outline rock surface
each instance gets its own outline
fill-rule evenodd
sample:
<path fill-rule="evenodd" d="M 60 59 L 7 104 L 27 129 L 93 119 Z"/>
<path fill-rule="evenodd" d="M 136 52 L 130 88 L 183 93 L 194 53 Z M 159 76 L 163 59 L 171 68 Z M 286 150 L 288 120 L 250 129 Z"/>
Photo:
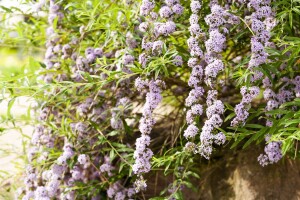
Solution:
<path fill-rule="evenodd" d="M 255 147 L 245 150 L 239 150 L 239 153 L 231 157 L 229 153 L 227 157 L 222 158 L 213 165 L 208 176 L 203 174 L 205 178 L 204 184 L 199 185 L 199 189 L 198 196 L 194 196 L 186 195 L 187 199 L 194 200 L 198 199 L 209 200 L 230 200 L 228 199 L 237 200 L 300 200 L 300 161 L 296 160 L 284 159 L 275 164 L 263 167 L 258 164 L 257 159 L 258 155 L 263 152 L 263 148 L 259 148 Z"/>
<path fill-rule="evenodd" d="M 191 190 L 187 188 L 183 190 L 184 196 L 184 200 L 300 200 L 300 161 L 298 160 L 284 159 L 275 164 L 262 167 L 257 161 L 258 155 L 263 152 L 263 147 L 254 146 L 254 147 L 244 150 L 239 150 L 235 152 L 232 150 L 221 153 L 226 156 L 219 156 L 208 162 L 201 160 L 202 164 L 199 165 L 202 173 L 200 179 L 194 180 L 193 181 L 196 191 Z M 148 199 L 154 194 L 159 195 L 161 188 L 167 187 L 172 181 L 172 177 L 166 177 L 161 173 L 158 175 L 150 175 L 147 178 L 148 189 L 144 199 Z"/>

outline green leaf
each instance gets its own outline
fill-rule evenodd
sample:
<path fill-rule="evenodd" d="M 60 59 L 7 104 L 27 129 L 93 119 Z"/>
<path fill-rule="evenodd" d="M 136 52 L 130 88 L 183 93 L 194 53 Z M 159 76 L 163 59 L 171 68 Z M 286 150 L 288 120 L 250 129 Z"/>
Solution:
<path fill-rule="evenodd" d="M 267 127 L 263 127 L 261 130 L 253 134 L 253 136 L 243 145 L 243 149 L 244 149 L 249 146 L 252 142 L 257 140 L 259 138 L 263 136 L 269 128 Z"/>
<path fill-rule="evenodd" d="M 13 105 L 15 102 L 16 98 L 15 97 L 11 99 L 10 99 L 8 103 L 7 112 L 7 116 L 10 120 L 12 117 L 11 110 Z"/>
<path fill-rule="evenodd" d="M 285 155 L 292 147 L 293 149 L 294 144 L 294 140 L 291 138 L 289 138 L 283 141 L 282 150 L 283 155 Z"/>

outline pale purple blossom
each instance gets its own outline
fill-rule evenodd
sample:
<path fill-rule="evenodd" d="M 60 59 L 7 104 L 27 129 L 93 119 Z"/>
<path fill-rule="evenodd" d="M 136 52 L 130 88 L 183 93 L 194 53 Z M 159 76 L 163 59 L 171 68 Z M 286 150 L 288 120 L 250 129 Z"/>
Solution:
<path fill-rule="evenodd" d="M 197 37 L 198 37 L 202 34 L 202 30 L 199 25 L 200 24 L 191 24 L 191 27 L 190 25 L 189 30 L 192 36 Z"/>
<path fill-rule="evenodd" d="M 88 156 L 85 154 L 81 154 L 78 156 L 78 160 L 79 164 L 84 165 L 86 164 L 90 161 Z"/>
<path fill-rule="evenodd" d="M 152 53 L 155 55 L 160 55 L 162 52 L 163 47 L 164 43 L 163 42 L 159 40 L 160 41 L 157 41 L 153 42 Z"/>
<path fill-rule="evenodd" d="M 123 56 L 123 63 L 124 65 L 133 64 L 134 59 L 135 60 L 134 56 L 127 54 Z"/>
<path fill-rule="evenodd" d="M 166 5 L 171 6 L 175 6 L 173 5 L 177 4 L 181 2 L 178 0 L 165 0 Z"/>
<path fill-rule="evenodd" d="M 142 3 L 142 5 L 140 7 L 140 14 L 144 16 L 148 15 L 154 8 L 155 6 L 155 2 L 151 0 L 143 0 Z"/>
<path fill-rule="evenodd" d="M 143 53 L 139 55 L 139 63 L 143 66 L 141 67 L 146 67 L 147 61 L 148 61 L 148 57 L 146 53 Z"/>
<path fill-rule="evenodd" d="M 173 12 L 170 7 L 166 6 L 162 6 L 164 7 L 161 7 L 159 11 L 160 17 L 164 18 L 168 18 L 167 19 L 171 17 L 173 13 Z"/>
<path fill-rule="evenodd" d="M 241 89 L 241 93 L 243 97 L 241 102 L 240 103 L 236 105 L 235 110 L 236 117 L 232 120 L 231 125 L 232 126 L 236 126 L 240 124 L 244 125 L 249 115 L 249 112 L 248 112 L 250 108 L 248 107 L 250 106 L 253 99 L 257 97 L 260 91 L 260 90 L 257 86 L 253 86 L 248 88 L 245 86 L 244 85 Z"/>
<path fill-rule="evenodd" d="M 200 2 L 201 1 L 196 0 L 192 0 L 190 4 L 190 7 L 192 11 L 192 13 L 197 14 L 200 10 L 202 6 Z"/>
<path fill-rule="evenodd" d="M 180 15 L 183 13 L 184 7 L 178 3 L 179 4 L 175 4 L 172 8 L 172 10 L 175 14 Z"/>
<path fill-rule="evenodd" d="M 270 135 L 267 135 L 266 138 L 266 142 L 268 142 L 264 149 L 265 154 L 260 154 L 259 158 L 258 156 L 258 160 L 260 164 L 260 165 L 265 166 L 269 164 L 277 163 L 282 157 L 281 149 L 282 143 L 281 141 L 270 141 Z"/>
<path fill-rule="evenodd" d="M 47 190 L 45 187 L 41 186 L 37 187 L 37 188 L 35 192 L 35 199 L 37 199 L 46 200 L 46 199 L 50 200 L 50 196 L 49 198 Z"/>
<path fill-rule="evenodd" d="M 164 87 L 164 82 L 157 80 L 152 80 L 147 82 L 143 82 L 140 78 L 135 81 L 140 83 L 135 85 L 143 85 L 143 89 L 146 86 L 149 90 L 146 95 L 146 102 L 143 108 L 143 116 L 140 120 L 139 127 L 140 132 L 142 133 L 141 137 L 136 139 L 136 149 L 134 155 L 135 162 L 132 167 L 133 172 L 139 176 L 135 183 L 135 188 L 137 192 L 146 187 L 146 184 L 140 184 L 145 182 L 141 177 L 141 174 L 149 172 L 151 168 L 151 164 L 150 161 L 154 153 L 148 147 L 150 144 L 150 137 L 149 135 L 155 122 L 155 121 L 152 115 L 153 112 L 160 102 L 162 98 L 161 93 L 161 88 Z M 147 83 L 147 85 L 142 84 Z"/>
<path fill-rule="evenodd" d="M 176 55 L 173 60 L 174 65 L 178 66 L 182 66 L 183 65 L 183 61 L 181 56 L 180 55 Z"/>
<path fill-rule="evenodd" d="M 142 32 L 147 32 L 149 25 L 147 22 L 142 22 L 139 26 L 139 30 Z"/>
<path fill-rule="evenodd" d="M 184 137 L 188 139 L 188 138 L 192 138 L 192 137 L 196 136 L 199 130 L 194 124 L 190 124 L 184 132 Z"/>
<path fill-rule="evenodd" d="M 164 26 L 166 29 L 167 34 L 173 34 L 171 33 L 175 32 L 176 28 L 176 24 L 172 21 L 167 21 Z"/>
<path fill-rule="evenodd" d="M 217 30 L 212 30 L 211 32 L 210 30 L 209 38 L 205 43 L 206 49 L 208 53 L 218 53 L 222 52 L 225 46 L 226 37 Z"/>
<path fill-rule="evenodd" d="M 214 135 L 214 143 L 216 143 L 218 145 L 224 144 L 226 140 L 226 137 L 224 133 L 220 132 Z"/>
<path fill-rule="evenodd" d="M 142 176 L 140 178 L 136 180 L 134 184 L 136 193 L 140 192 L 141 191 L 146 189 L 147 187 L 146 181 L 144 180 Z"/>
<path fill-rule="evenodd" d="M 196 87 L 196 88 L 191 90 L 188 97 L 187 97 L 185 102 L 186 106 L 190 106 L 189 107 L 193 105 L 194 103 L 198 102 L 203 95 L 204 93 L 204 89 L 201 87 Z"/>
<path fill-rule="evenodd" d="M 197 115 L 202 115 L 203 111 L 203 106 L 200 104 L 196 104 L 192 106 L 191 105 L 191 110 L 192 114 Z"/>
<path fill-rule="evenodd" d="M 198 24 L 199 20 L 199 16 L 196 14 L 191 14 L 190 19 L 189 17 L 189 21 L 191 25 L 194 24 Z"/>

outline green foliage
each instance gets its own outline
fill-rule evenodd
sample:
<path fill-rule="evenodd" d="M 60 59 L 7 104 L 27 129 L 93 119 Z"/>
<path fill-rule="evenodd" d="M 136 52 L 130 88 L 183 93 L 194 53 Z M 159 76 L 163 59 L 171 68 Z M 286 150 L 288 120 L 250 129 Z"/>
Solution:
<path fill-rule="evenodd" d="M 61 27 L 56 24 L 56 30 L 61 36 L 59 43 L 66 44 L 77 38 L 79 42 L 72 50 L 82 56 L 87 47 L 102 47 L 105 54 L 114 54 L 118 52 L 120 56 L 105 56 L 97 59 L 93 67 L 97 71 L 93 74 L 81 72 L 82 82 L 71 81 L 73 60 L 69 58 L 61 60 L 61 69 L 47 69 L 42 60 L 45 50 L 44 44 L 47 38 L 45 31 L 48 23 L 46 17 L 35 12 L 24 12 L 15 7 L 8 8 L 0 6 L 4 13 L 0 25 L 0 47 L 9 51 L 16 51 L 24 56 L 26 61 L 17 67 L 1 68 L 1 101 L 8 100 L 7 112 L 1 119 L 1 135 L 7 128 L 7 122 L 17 128 L 21 122 L 33 125 L 42 124 L 50 129 L 60 142 L 65 138 L 76 144 L 78 138 L 71 128 L 72 122 L 86 122 L 94 132 L 87 136 L 81 146 L 74 146 L 75 151 L 90 154 L 97 152 L 102 155 L 107 155 L 115 167 L 113 176 L 101 176 L 101 181 L 78 182 L 70 189 L 76 191 L 78 199 L 91 198 L 95 193 L 99 193 L 105 198 L 108 187 L 120 179 L 127 186 L 133 183 L 135 178 L 132 170 L 135 139 L 140 135 L 138 128 L 141 107 L 145 98 L 135 91 L 129 97 L 132 101 L 129 105 L 118 107 L 117 118 L 122 120 L 125 129 L 117 130 L 111 129 L 109 116 L 99 124 L 80 115 L 77 106 L 88 97 L 92 99 L 100 106 L 106 105 L 108 108 L 105 114 L 110 115 L 111 109 L 116 106 L 117 94 L 125 81 L 130 79 L 129 88 L 134 91 L 134 77 L 144 77 L 159 78 L 165 81 L 167 87 L 164 91 L 160 113 L 156 113 L 158 120 L 150 146 L 154 153 L 152 161 L 152 171 L 149 176 L 173 176 L 170 185 L 175 191 L 171 194 L 167 193 L 168 188 L 158 188 L 157 194 L 150 194 L 147 198 L 154 200 L 173 198 L 184 199 L 181 187 L 197 190 L 191 181 L 200 178 L 199 162 L 205 159 L 183 150 L 187 140 L 183 136 L 183 131 L 186 127 L 184 101 L 189 91 L 187 83 L 191 69 L 186 65 L 189 55 L 186 41 L 189 36 L 188 28 L 190 11 L 187 9 L 190 1 L 181 1 L 186 9 L 176 24 L 178 30 L 165 40 L 162 56 L 154 56 L 149 59 L 149 64 L 144 68 L 136 61 L 141 51 L 141 33 L 135 30 L 143 19 L 139 14 L 140 0 L 128 5 L 125 1 L 98 0 L 84 1 L 67 0 L 62 2 L 65 16 Z M 230 28 L 227 40 L 227 47 L 223 54 L 223 60 L 226 70 L 218 77 L 226 83 L 223 89 L 220 85 L 221 97 L 226 107 L 226 111 L 223 117 L 225 123 L 218 129 L 225 134 L 230 148 L 246 148 L 253 145 L 265 144 L 264 139 L 267 134 L 271 134 L 271 141 L 283 141 L 282 153 L 290 158 L 299 158 L 298 142 L 300 138 L 300 99 L 298 98 L 283 104 L 277 109 L 265 112 L 266 102 L 261 94 L 254 101 L 245 126 L 231 127 L 229 122 L 235 117 L 234 107 L 240 100 L 239 88 L 243 85 L 250 86 L 253 72 L 246 67 L 250 59 L 250 39 L 253 34 L 250 26 L 240 17 L 241 23 Z M 269 62 L 256 68 L 272 81 L 274 91 L 278 91 L 283 85 L 281 80 L 285 77 L 292 78 L 300 74 L 300 0 L 282 0 L 272 2 L 276 12 L 277 26 L 272 30 L 271 35 L 276 48 L 268 48 Z M 11 111 L 18 97 L 33 97 L 38 106 L 28 107 L 27 115 L 17 118 Z M 38 170 L 49 169 L 61 154 L 63 145 L 57 145 L 61 148 L 50 149 L 48 158 L 45 162 L 35 163 Z M 134 64 L 130 65 L 131 74 L 117 69 L 123 69 L 122 59 L 124 54 L 128 52 L 136 58 Z M 53 112 L 61 113 L 62 117 L 57 121 L 53 113 L 49 113 L 45 121 L 36 119 L 40 108 L 51 107 Z M 203 19 L 209 12 L 209 1 L 205 1 L 200 24 L 204 31 L 209 30 Z M 132 33 L 138 44 L 137 48 L 129 49 L 125 38 L 128 32 Z M 232 3 L 231 12 L 239 16 L 244 16 L 245 5 L 239 7 Z M 13 25 L 8 26 L 7 21 L 16 15 L 23 15 L 24 19 Z M 173 57 L 180 54 L 185 62 L 179 68 L 173 64 Z M 50 74 L 53 78 L 52 82 L 46 83 L 38 78 Z M 68 161 L 69 168 L 76 166 L 77 154 Z M 59 81 L 55 79 L 62 74 L 66 75 L 67 80 Z M 268 117 L 274 124 L 270 127 L 266 127 L 265 122 Z M 197 126 L 202 127 L 204 119 L 197 117 Z M 240 56 L 240 62 L 233 61 Z M 199 136 L 193 142 L 199 143 Z M 97 141 L 91 145 L 89 141 Z M 279 69 L 285 64 L 284 70 Z M 11 37 L 14 32 L 17 36 Z M 143 197 L 138 195 L 137 199 Z"/>

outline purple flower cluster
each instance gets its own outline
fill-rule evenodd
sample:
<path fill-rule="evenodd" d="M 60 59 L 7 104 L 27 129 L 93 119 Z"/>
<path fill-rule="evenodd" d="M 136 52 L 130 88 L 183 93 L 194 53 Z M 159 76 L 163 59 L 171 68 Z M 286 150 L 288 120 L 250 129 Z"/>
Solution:
<path fill-rule="evenodd" d="M 242 100 L 239 104 L 236 105 L 235 109 L 236 117 L 232 120 L 231 125 L 232 126 L 236 126 L 240 124 L 244 125 L 247 118 L 248 118 L 249 114 L 248 110 L 250 109 L 251 101 L 256 97 L 257 97 L 260 91 L 260 90 L 258 87 L 254 86 L 248 88 L 245 86 L 244 86 L 241 88 Z"/>
<path fill-rule="evenodd" d="M 99 48 L 88 47 L 85 51 L 85 56 L 77 56 L 76 52 L 72 54 L 71 57 L 75 62 L 75 66 L 74 64 L 71 69 L 72 71 L 72 77 L 73 81 L 77 82 L 81 82 L 85 79 L 84 78 L 82 75 L 82 73 L 87 72 L 91 74 L 94 74 L 96 71 L 94 67 L 95 65 L 94 64 L 97 58 L 101 58 L 103 55 L 103 51 L 102 49 L 98 47 Z"/>
<path fill-rule="evenodd" d="M 166 5 L 162 6 L 159 11 L 159 15 L 161 18 L 166 20 L 168 22 L 162 23 L 154 23 L 154 33 L 157 37 L 161 35 L 166 35 L 164 36 L 171 34 L 175 31 L 176 27 L 175 23 L 172 21 L 172 17 L 173 19 L 175 15 L 180 15 L 182 14 L 184 9 L 181 5 L 179 0 L 167 0 L 165 1 Z"/>
<path fill-rule="evenodd" d="M 224 25 L 233 24 L 238 23 L 238 18 L 225 10 L 221 6 L 217 4 L 217 1 L 211 1 L 210 5 L 211 13 L 205 17 L 205 21 L 209 28 L 209 37 L 207 41 L 205 41 L 206 52 L 205 55 L 205 60 L 207 64 L 205 68 L 205 84 L 212 88 L 215 88 L 218 74 L 224 70 L 224 65 L 222 61 L 222 57 L 220 53 L 224 50 L 225 46 L 226 39 L 225 34 L 228 33 L 227 27 L 229 27 Z M 226 139 L 225 135 L 221 132 L 214 134 L 216 128 L 220 127 L 223 122 L 221 117 L 225 111 L 222 101 L 216 99 L 218 94 L 217 90 L 209 90 L 207 95 L 207 99 L 206 101 L 207 105 L 206 114 L 208 118 L 205 122 L 201 132 L 200 137 L 201 143 L 197 150 L 197 152 L 207 159 L 209 159 L 213 149 L 212 146 L 213 143 L 220 145 L 225 143 Z"/>
<path fill-rule="evenodd" d="M 213 88 L 214 82 L 217 78 L 217 76 L 220 72 L 224 70 L 224 66 L 221 57 L 220 53 L 225 49 L 226 38 L 224 34 L 228 33 L 227 27 L 231 24 L 236 24 L 240 21 L 237 17 L 227 11 L 215 2 L 211 2 L 210 6 L 211 10 L 211 14 L 210 14 L 205 17 L 205 21 L 209 28 L 209 39 L 205 43 L 206 50 L 205 59 L 208 64 L 205 69 L 205 83 Z"/>
<path fill-rule="evenodd" d="M 295 97 L 299 97 L 299 92 L 300 86 L 299 88 L 300 80 L 300 76 L 296 76 L 294 79 L 284 78 L 281 79 L 281 82 L 284 83 L 280 88 L 277 93 L 272 89 L 272 84 L 268 77 L 263 78 L 263 85 L 265 89 L 263 93 L 264 98 L 267 102 L 267 104 L 265 108 L 266 111 L 270 111 L 279 108 L 279 106 L 286 102 L 292 101 Z M 272 122 L 269 120 L 267 120 L 266 125 L 268 126 L 272 126 Z M 267 117 L 271 117 L 271 115 L 267 114 L 266 115 Z M 278 114 L 277 117 L 281 117 Z"/>
<path fill-rule="evenodd" d="M 151 30 L 150 28 L 152 24 L 154 24 L 158 17 L 158 14 L 155 12 L 153 10 L 155 6 L 155 2 L 151 0 L 143 0 L 141 5 L 140 8 L 140 14 L 146 17 L 146 21 L 141 23 L 139 26 L 139 30 L 142 32 L 150 32 Z M 157 41 L 155 46 L 153 45 L 153 41 L 151 41 L 151 39 L 146 36 L 144 36 L 142 40 L 142 49 L 146 51 L 142 53 L 139 56 L 139 60 L 138 60 L 142 67 L 146 67 L 147 63 L 149 59 L 149 56 L 151 56 L 152 52 L 158 53 L 162 51 L 163 44 L 159 44 L 161 43 Z"/>
<path fill-rule="evenodd" d="M 185 101 L 186 106 L 190 107 L 186 115 L 186 119 L 188 126 L 184 132 L 184 137 L 187 139 L 195 137 L 198 134 L 199 130 L 195 122 L 195 117 L 202 115 L 203 111 L 203 107 L 200 103 L 201 98 L 204 93 L 204 89 L 200 86 L 202 82 L 203 78 L 203 68 L 200 64 L 201 57 L 203 56 L 203 52 L 199 45 L 199 41 L 203 34 L 201 29 L 198 23 L 199 19 L 199 14 L 201 7 L 200 1 L 192 1 L 190 6 L 192 13 L 189 20 L 190 24 L 189 30 L 191 35 L 187 42 L 190 52 L 191 57 L 188 62 L 188 66 L 192 68 L 192 71 L 188 83 L 189 86 L 193 88 L 190 92 L 188 96 Z M 186 148 L 193 145 L 187 143 Z"/>
<path fill-rule="evenodd" d="M 194 57 L 198 58 L 198 59 L 202 57 L 203 56 L 203 52 L 199 44 L 199 40 L 202 34 L 200 34 L 194 35 L 193 29 L 194 31 L 195 27 L 195 26 L 199 26 L 198 23 L 199 22 L 191 22 L 197 24 L 191 24 L 190 28 L 189 28 L 191 35 L 189 39 L 188 38 L 187 42 L 190 52 L 191 56 Z M 201 32 L 200 27 L 198 27 L 199 31 L 197 32 Z"/>
<path fill-rule="evenodd" d="M 78 157 L 78 159 L 77 159 L 79 164 L 82 165 L 83 165 L 84 168 L 87 168 L 90 164 L 90 159 L 88 155 L 84 154 L 80 154 Z"/>
<path fill-rule="evenodd" d="M 136 160 L 135 164 L 133 166 L 133 172 L 136 174 L 141 173 L 145 173 L 149 172 L 151 167 L 150 160 L 153 155 L 153 151 L 152 153 L 151 149 L 147 148 L 150 144 L 150 137 L 147 135 L 143 134 L 141 137 L 136 140 L 136 149 L 134 153 L 134 157 Z"/>
<path fill-rule="evenodd" d="M 52 95 L 54 94 L 63 99 L 68 99 L 68 103 L 56 104 L 49 105 L 46 101 L 39 113 L 38 119 L 40 125 L 36 126 L 31 143 L 33 147 L 28 152 L 28 159 L 31 164 L 41 166 L 28 171 L 24 180 L 25 186 L 23 199 L 53 199 L 72 200 L 78 198 L 76 190 L 70 189 L 78 184 L 85 184 L 97 181 L 103 181 L 114 175 L 115 164 L 112 164 L 103 151 L 99 151 L 100 145 L 96 144 L 99 133 L 90 122 L 97 124 L 100 126 L 105 125 L 106 129 L 100 132 L 104 134 L 111 132 L 113 129 L 120 130 L 124 129 L 122 121 L 128 113 L 129 106 L 129 102 L 128 98 L 122 98 L 125 94 L 124 90 L 120 91 L 115 82 L 108 84 L 109 92 L 114 91 L 114 99 L 106 102 L 102 101 L 106 96 L 108 92 L 104 90 L 96 92 L 92 89 L 86 89 L 81 84 L 71 89 L 73 94 L 59 93 L 60 88 L 53 90 L 44 94 Z M 62 23 L 63 12 L 67 13 L 68 9 L 63 10 L 64 2 L 58 1 L 50 0 L 49 13 L 49 27 L 47 30 L 47 37 L 45 59 L 46 69 L 52 71 L 43 77 L 44 81 L 50 84 L 55 77 L 58 82 L 66 80 L 76 82 L 85 82 L 84 74 L 99 75 L 103 81 L 107 76 L 103 73 L 99 74 L 97 59 L 103 57 L 110 58 L 117 55 L 118 51 L 114 51 L 104 54 L 102 48 L 89 47 L 85 49 L 83 57 L 74 52 L 79 51 L 78 47 L 81 40 L 74 38 L 66 44 L 61 44 L 61 42 L 70 38 L 62 38 L 61 35 L 66 33 L 66 30 Z M 135 58 L 127 52 L 133 52 L 126 49 L 120 53 L 113 67 L 121 70 L 127 73 L 131 73 L 129 66 L 133 64 Z M 118 191 L 113 195 L 115 199 L 127 199 L 132 197 L 135 193 L 134 188 L 124 189 Z M 131 51 L 136 45 L 136 41 L 130 33 L 126 33 L 126 43 Z M 100 199 L 99 190 L 94 190 L 86 198 L 94 200 Z M 85 27 L 81 26 L 79 31 L 83 40 L 85 33 Z M 72 75 L 70 77 L 64 74 L 58 74 L 64 71 Z M 69 134 L 58 132 L 60 128 Z M 63 104 L 67 112 L 61 109 Z M 151 92 L 149 98 L 154 98 Z M 87 92 L 82 95 L 82 91 Z M 51 120 L 51 125 L 47 122 Z M 68 165 L 70 161 L 73 165 Z M 156 92 L 155 87 L 152 91 Z M 117 102 L 115 106 L 113 102 Z"/>
<path fill-rule="evenodd" d="M 206 66 L 205 71 L 205 78 L 206 82 L 210 85 L 212 84 L 212 80 L 216 80 L 217 76 L 219 73 L 220 72 L 224 70 L 224 65 L 222 61 L 218 59 L 214 59 L 213 61 Z M 218 39 L 217 37 L 214 38 Z"/>
<path fill-rule="evenodd" d="M 140 7 L 140 14 L 144 16 L 148 16 L 154 8 L 155 6 L 155 2 L 151 0 L 143 0 L 142 3 L 142 5 Z"/>
<path fill-rule="evenodd" d="M 66 163 L 68 159 L 72 157 L 74 154 L 73 148 L 71 144 L 69 143 L 65 143 L 65 144 L 63 148 L 63 152 L 61 156 L 57 159 L 57 163 L 60 165 L 65 165 L 68 163 Z"/>
<path fill-rule="evenodd" d="M 258 163 L 259 161 L 260 165 L 265 166 L 269 164 L 277 163 L 282 157 L 281 148 L 282 144 L 279 140 L 279 142 L 274 141 L 270 141 L 270 137 L 268 134 L 265 139 L 268 144 L 264 147 L 265 154 L 260 154 L 259 158 L 258 156 Z"/>
<path fill-rule="evenodd" d="M 142 189 L 146 188 L 139 183 L 143 180 L 142 173 L 146 173 L 150 171 L 151 165 L 150 161 L 154 153 L 148 147 L 150 144 L 150 137 L 149 135 L 155 123 L 155 120 L 153 116 L 153 111 L 158 105 L 162 99 L 161 90 L 164 86 L 164 82 L 159 80 L 155 80 L 145 81 L 138 78 L 135 83 L 135 85 L 138 91 L 141 91 L 147 89 L 149 90 L 146 94 L 146 102 L 143 108 L 142 114 L 144 114 L 140 120 L 139 129 L 142 134 L 141 137 L 136 140 L 136 149 L 134 153 L 134 157 L 135 161 L 134 165 L 132 167 L 134 173 L 138 175 L 138 179 L 136 180 L 135 187 L 137 193 Z"/>
<path fill-rule="evenodd" d="M 24 183 L 26 187 L 26 190 L 29 191 L 29 189 L 35 186 L 37 186 L 37 181 L 36 183 L 37 177 L 37 175 L 35 169 L 30 165 L 29 164 L 26 168 L 26 176 L 24 180 Z"/>
<path fill-rule="evenodd" d="M 201 155 L 207 159 L 209 159 L 213 149 L 212 148 L 212 144 L 214 143 L 220 145 L 220 144 L 224 144 L 226 140 L 224 133 L 220 132 L 216 134 L 213 134 L 214 130 L 219 127 L 220 127 L 223 122 L 221 116 L 225 112 L 223 103 L 219 100 L 217 98 L 217 91 L 215 90 L 210 90 L 208 91 L 207 100 L 206 104 L 207 103 L 208 107 L 206 111 L 206 114 L 208 118 L 205 122 L 201 132 L 200 138 L 201 142 L 200 146 L 198 147 L 198 151 Z"/>
<path fill-rule="evenodd" d="M 151 56 L 159 56 L 163 52 L 164 42 L 156 39 L 160 36 L 167 36 L 175 32 L 176 28 L 176 24 L 171 20 L 177 15 L 181 15 L 183 11 L 183 7 L 180 4 L 179 0 L 169 0 L 165 1 L 165 5 L 161 7 L 158 14 L 152 10 L 155 8 L 155 2 L 150 0 L 143 0 L 140 9 L 140 14 L 146 17 L 146 21 L 141 23 L 139 26 L 139 30 L 142 32 L 153 33 L 154 39 L 148 36 L 144 36 L 142 40 L 142 47 L 146 52 L 141 53 L 139 57 L 139 62 L 143 68 L 145 67 Z M 174 64 L 178 66 L 182 64 L 182 60 L 180 56 L 174 57 Z M 167 22 L 159 22 L 157 21 L 159 17 L 164 20 Z"/>
<path fill-rule="evenodd" d="M 183 65 L 183 61 L 181 56 L 179 55 L 177 55 L 174 57 L 173 64 L 177 66 L 182 66 Z"/>
<path fill-rule="evenodd" d="M 64 16 L 62 12 L 59 10 L 61 10 L 61 6 L 53 0 L 51 0 L 50 3 L 48 19 L 49 26 L 46 31 L 46 33 L 48 40 L 46 43 L 46 51 L 45 55 L 44 62 L 46 66 L 46 69 L 59 69 L 61 65 L 59 58 L 63 58 L 67 57 L 70 49 L 68 49 L 59 44 L 60 37 L 58 33 L 57 34 L 54 28 L 54 21 L 57 20 L 57 29 L 61 28 L 61 26 L 62 20 Z M 51 83 L 53 80 L 53 76 L 52 74 L 48 74 L 44 76 L 44 82 L 47 83 Z"/>
<path fill-rule="evenodd" d="M 57 29 L 61 28 L 62 20 L 64 16 L 61 10 L 61 6 L 53 0 L 50 0 L 49 12 L 48 19 L 49 26 L 47 29 L 46 34 L 48 39 L 46 43 L 46 50 L 44 62 L 46 66 L 46 69 L 59 69 L 61 65 L 59 58 L 65 58 L 69 52 L 67 48 L 64 48 L 59 42 L 60 38 L 59 34 L 55 32 L 54 27 L 54 21 L 57 20 Z M 25 194 L 22 199 L 26 200 L 31 198 L 45 200 L 49 200 L 57 195 L 59 188 L 60 182 L 57 176 L 53 173 L 49 179 L 49 182 L 44 186 L 40 186 L 39 183 L 40 175 L 38 171 L 31 166 L 29 166 L 26 171 L 26 176 L 24 180 L 25 185 L 26 189 Z M 57 138 L 51 130 L 47 128 L 42 124 L 36 126 L 34 133 L 31 140 L 31 143 L 33 146 L 28 152 L 27 156 L 30 163 L 34 163 L 35 162 L 40 163 L 44 162 L 48 158 L 49 152 L 45 149 L 49 148 L 53 148 L 56 138 Z M 56 111 L 50 107 L 44 106 L 44 108 L 40 110 L 40 115 L 39 113 L 38 119 L 42 122 L 47 120 L 51 112 L 56 114 Z M 52 83 L 54 75 L 50 74 L 46 74 L 43 78 L 45 83 Z M 65 74 L 61 74 L 57 76 L 57 82 L 65 79 Z M 73 153 L 69 151 L 64 154 L 65 159 L 69 158 Z M 48 91 L 45 91 L 45 95 L 49 95 Z M 59 118 L 59 115 L 55 115 Z"/>
<path fill-rule="evenodd" d="M 123 200 L 132 198 L 135 193 L 134 189 L 133 188 L 129 188 L 127 189 L 123 188 L 120 182 L 118 181 L 111 185 L 107 191 L 107 196 L 112 199 L 114 198 L 116 200 Z"/>
<path fill-rule="evenodd" d="M 158 13 L 154 12 L 155 2 L 151 0 L 143 0 L 140 9 L 140 14 L 146 17 L 146 21 L 141 23 L 138 28 L 141 32 L 145 32 L 149 33 L 142 38 L 142 48 L 144 51 L 139 56 L 139 63 L 145 68 L 151 57 L 156 56 L 160 56 L 167 45 L 163 40 L 157 38 L 161 36 L 167 36 L 176 31 L 176 25 L 173 19 L 176 15 L 182 14 L 183 10 L 179 0 L 166 0 L 164 5 L 160 8 Z M 136 193 L 146 188 L 146 184 L 141 173 L 146 173 L 150 171 L 151 166 L 150 161 L 153 155 L 153 153 L 148 147 L 150 143 L 150 139 L 149 135 L 155 123 L 155 119 L 152 115 L 154 110 L 158 105 L 162 99 L 161 90 L 164 86 L 164 82 L 160 80 L 142 80 L 140 77 L 135 80 L 135 86 L 140 93 L 146 93 L 146 101 L 142 111 L 142 117 L 139 124 L 139 129 L 142 134 L 141 137 L 136 140 L 136 148 L 134 155 L 135 162 L 132 167 L 134 173 L 138 175 L 138 178 L 135 182 Z M 174 57 L 173 65 L 180 66 L 183 62 L 181 56 L 178 55 Z M 166 22 L 158 22 L 159 17 Z"/>
<path fill-rule="evenodd" d="M 300 76 L 296 76 L 292 82 L 295 86 L 294 91 L 296 97 L 299 98 L 300 98 Z"/>
<path fill-rule="evenodd" d="M 254 34 L 254 35 L 251 39 L 251 58 L 249 62 L 249 69 L 253 71 L 253 67 L 258 67 L 258 66 L 267 62 L 268 55 L 265 50 L 265 46 L 266 47 L 270 45 L 269 41 L 270 37 L 270 31 L 276 24 L 274 17 L 274 13 L 270 7 L 271 1 L 269 0 L 258 1 L 256 0 L 250 0 L 248 4 L 248 8 L 253 9 L 253 12 L 250 17 L 251 21 L 251 28 Z M 252 78 L 252 81 L 260 80 L 263 76 L 262 72 L 256 70 Z"/>
<path fill-rule="evenodd" d="M 123 97 L 118 100 L 116 107 L 112 108 L 111 110 L 112 116 L 110 120 L 111 127 L 116 130 L 123 130 L 124 128 L 124 126 L 122 120 L 122 116 L 123 118 L 125 113 L 124 113 L 126 106 L 128 106 L 130 102 L 130 101 L 127 97 Z"/>
<path fill-rule="evenodd" d="M 113 174 L 112 171 L 115 169 L 114 166 L 113 167 L 110 159 L 108 156 L 105 156 L 104 159 L 104 161 L 100 167 L 100 169 L 99 167 L 101 173 L 107 173 L 110 178 Z"/>
<path fill-rule="evenodd" d="M 263 93 L 264 98 L 267 102 L 266 111 L 270 111 L 278 108 L 282 104 L 286 102 L 291 101 L 296 97 L 299 97 L 300 76 L 296 76 L 293 80 L 285 77 L 280 80 L 283 84 L 280 88 L 277 93 L 272 89 L 272 83 L 268 77 L 263 78 L 263 86 L 265 89 Z M 266 154 L 261 154 L 258 158 L 258 162 L 263 166 L 270 164 L 277 163 L 282 157 L 281 148 L 282 144 L 281 141 L 270 141 L 270 135 L 266 135 L 265 139 L 267 143 L 264 150 Z M 265 125 L 270 127 L 274 124 L 270 119 L 272 115 L 266 114 L 268 118 Z M 282 116 L 278 115 L 276 117 L 280 118 Z M 275 75 L 272 75 L 272 78 L 275 78 Z"/>

